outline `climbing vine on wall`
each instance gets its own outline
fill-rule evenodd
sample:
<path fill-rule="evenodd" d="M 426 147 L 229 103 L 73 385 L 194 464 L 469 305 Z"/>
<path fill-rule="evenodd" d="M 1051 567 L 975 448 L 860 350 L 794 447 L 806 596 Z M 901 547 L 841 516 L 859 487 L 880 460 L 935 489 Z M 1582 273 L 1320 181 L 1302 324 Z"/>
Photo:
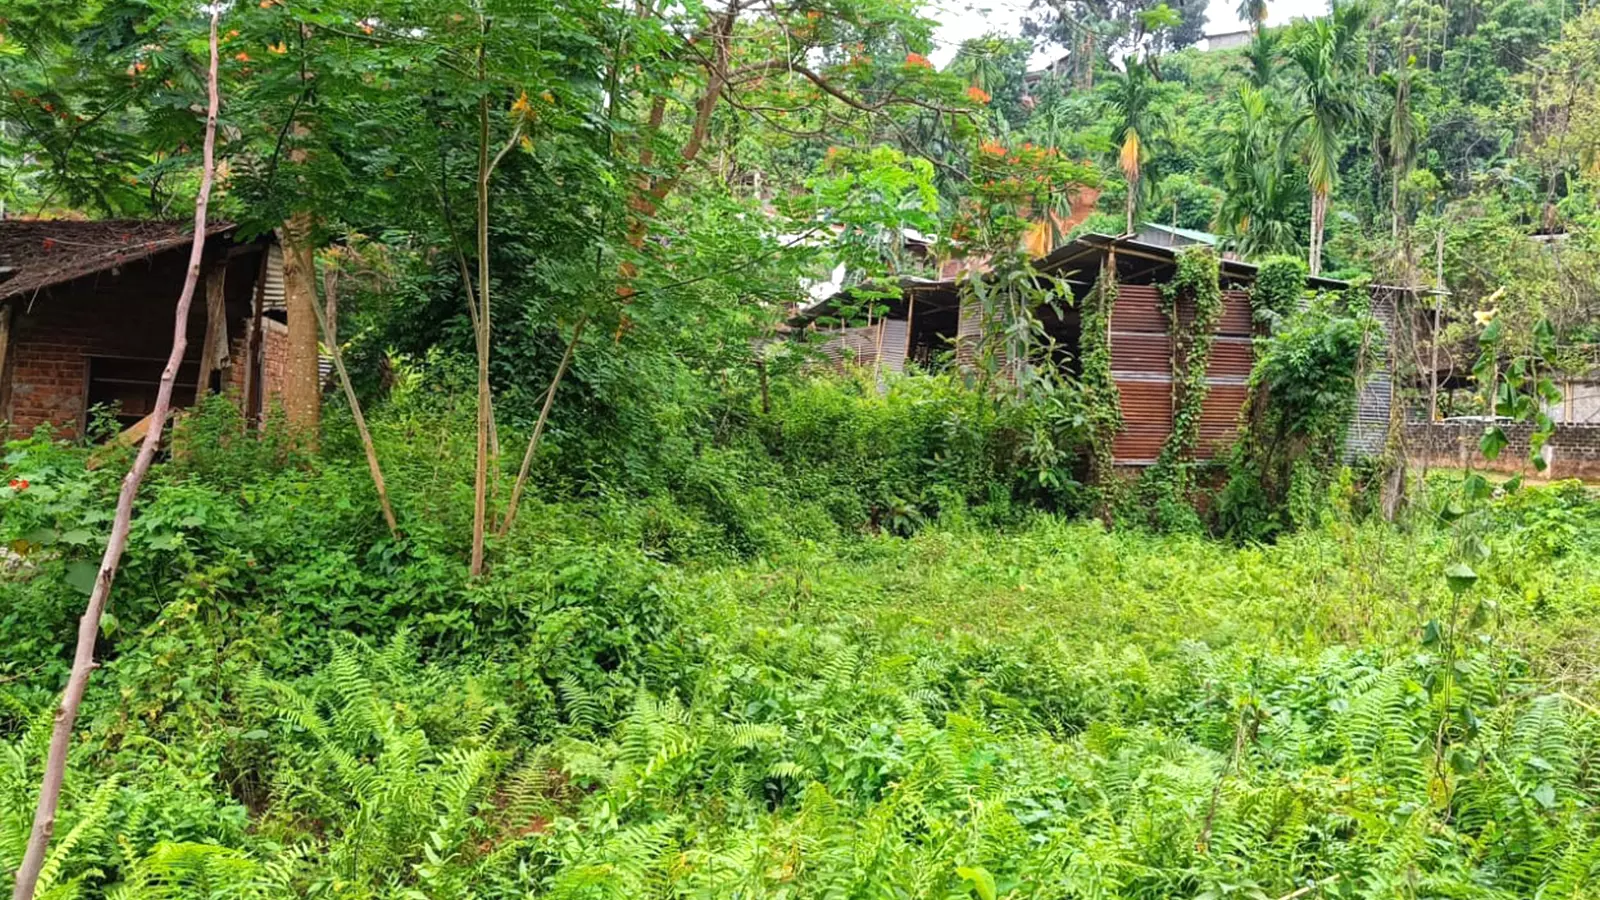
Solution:
<path fill-rule="evenodd" d="M 1081 381 L 1090 427 L 1090 482 L 1103 494 L 1112 482 L 1113 441 L 1124 425 L 1120 404 L 1120 393 L 1112 375 L 1110 327 L 1118 293 L 1114 259 L 1103 267 L 1099 278 L 1083 301 L 1081 309 Z M 1102 514 L 1106 505 L 1102 499 Z"/>
<path fill-rule="evenodd" d="M 1206 377 L 1215 334 L 1223 313 L 1224 303 L 1219 278 L 1219 259 L 1210 247 L 1182 251 L 1178 256 L 1176 277 L 1162 288 L 1162 311 L 1167 320 L 1172 343 L 1173 411 L 1173 429 L 1156 464 L 1175 465 L 1189 460 L 1198 441 L 1202 407 L 1207 394 Z"/>
<path fill-rule="evenodd" d="M 1199 522 L 1187 505 L 1187 467 L 1199 438 L 1202 410 L 1208 392 L 1206 379 L 1212 347 L 1224 308 L 1219 261 L 1214 249 L 1200 246 L 1178 253 L 1175 277 L 1162 288 L 1162 311 L 1167 321 L 1172 347 L 1173 428 L 1157 459 L 1140 480 L 1141 508 L 1158 528 L 1197 526 Z"/>
<path fill-rule="evenodd" d="M 1262 540 L 1315 521 L 1326 500 L 1328 484 L 1338 466 L 1364 374 L 1372 369 L 1381 348 L 1381 330 L 1368 310 L 1365 291 L 1355 290 L 1345 297 L 1321 296 L 1304 309 L 1294 309 L 1267 337 L 1259 339 L 1244 416 L 1246 426 L 1229 459 L 1229 482 L 1218 496 L 1215 507 L 1218 529 L 1239 540 Z"/>
<path fill-rule="evenodd" d="M 1305 296 L 1306 264 L 1296 257 L 1277 256 L 1262 262 L 1250 295 L 1253 319 L 1261 336 L 1270 335 L 1295 311 L 1301 299 Z"/>

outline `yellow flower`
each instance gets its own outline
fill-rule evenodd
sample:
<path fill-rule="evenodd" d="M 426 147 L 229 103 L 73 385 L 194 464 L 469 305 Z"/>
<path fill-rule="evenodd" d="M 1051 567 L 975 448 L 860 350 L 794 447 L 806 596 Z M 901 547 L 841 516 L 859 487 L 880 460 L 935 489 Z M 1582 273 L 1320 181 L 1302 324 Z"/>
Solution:
<path fill-rule="evenodd" d="M 534 147 L 532 139 L 527 135 L 522 135 L 520 139 L 521 147 L 526 151 L 532 151 Z"/>
<path fill-rule="evenodd" d="M 1495 318 L 1498 312 L 1498 308 L 1487 310 L 1479 310 L 1474 313 L 1474 317 L 1476 322 L 1480 327 L 1489 325 Z"/>

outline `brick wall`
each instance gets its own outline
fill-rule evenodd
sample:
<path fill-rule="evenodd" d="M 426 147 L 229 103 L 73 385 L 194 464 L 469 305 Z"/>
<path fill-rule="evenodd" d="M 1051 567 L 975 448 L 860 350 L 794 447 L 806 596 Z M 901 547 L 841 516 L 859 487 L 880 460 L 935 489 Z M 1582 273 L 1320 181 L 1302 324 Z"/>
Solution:
<path fill-rule="evenodd" d="M 23 432 L 48 422 L 70 437 L 79 433 L 84 423 L 89 360 L 92 356 L 164 361 L 170 352 L 174 309 L 187 268 L 187 247 L 150 259 L 127 264 L 114 271 L 101 272 L 15 301 L 4 408 L 0 408 L 0 418 Z M 253 282 L 259 267 L 259 255 L 247 254 L 233 258 L 225 286 L 230 338 L 242 334 L 248 319 Z M 205 308 L 203 283 L 192 305 L 185 360 L 198 361 L 202 348 Z"/>
<path fill-rule="evenodd" d="M 286 382 L 289 354 L 288 329 L 284 324 L 269 318 L 264 320 L 262 344 L 263 368 L 263 414 L 269 413 L 275 403 L 281 404 L 283 397 L 283 387 Z"/>
<path fill-rule="evenodd" d="M 1510 441 L 1495 460 L 1486 460 L 1477 449 L 1485 428 L 1483 423 L 1442 423 L 1409 423 L 1406 427 L 1406 445 L 1413 464 L 1426 463 L 1431 466 L 1468 467 L 1511 474 L 1535 474 L 1554 479 L 1576 478 L 1593 481 L 1600 480 L 1600 425 L 1558 425 L 1555 434 L 1545 447 L 1545 457 L 1550 467 L 1543 473 L 1536 473 L 1528 459 L 1531 424 L 1515 423 L 1501 426 Z"/>

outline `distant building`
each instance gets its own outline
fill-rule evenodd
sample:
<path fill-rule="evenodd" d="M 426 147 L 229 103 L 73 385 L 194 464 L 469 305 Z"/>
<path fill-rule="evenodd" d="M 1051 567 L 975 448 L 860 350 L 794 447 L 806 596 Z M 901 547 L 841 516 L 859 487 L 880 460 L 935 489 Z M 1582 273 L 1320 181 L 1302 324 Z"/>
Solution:
<path fill-rule="evenodd" d="M 1164 227 L 1155 230 L 1165 243 L 1099 234 L 1085 234 L 1033 262 L 1038 271 L 1057 277 L 1081 300 L 1105 269 L 1115 273 L 1119 292 L 1110 323 L 1111 367 L 1120 395 L 1125 427 L 1113 442 L 1113 457 L 1118 466 L 1145 466 L 1154 462 L 1173 427 L 1172 346 L 1160 288 L 1175 275 L 1179 233 Z M 860 326 L 816 324 L 819 317 L 837 318 L 835 311 L 852 303 L 848 291 L 807 308 L 790 321 L 794 334 L 811 333 L 820 351 L 836 365 L 874 367 L 888 371 L 903 371 L 908 362 L 925 363 L 953 346 L 958 364 L 971 366 L 984 325 L 957 278 L 900 280 L 901 296 L 884 302 L 882 314 Z M 1199 459 L 1212 459 L 1235 439 L 1254 361 L 1256 328 L 1248 293 L 1258 269 L 1245 261 L 1222 259 L 1219 274 L 1225 304 L 1207 372 L 1208 393 L 1201 416 Z M 1075 369 L 1083 334 L 1078 303 L 1036 310 L 1040 325 L 1065 353 L 1065 365 Z M 1370 416 L 1386 425 L 1389 396 L 1386 387 L 1370 399 L 1383 402 Z M 1343 289 L 1345 282 L 1313 277 L 1306 282 L 1312 289 Z"/>
<path fill-rule="evenodd" d="M 1546 405 L 1546 413 L 1559 425 L 1600 425 L 1600 378 L 1589 376 L 1558 379 L 1557 387 L 1563 395 L 1560 401 Z"/>
<path fill-rule="evenodd" d="M 1250 43 L 1252 38 L 1252 32 L 1248 30 L 1235 31 L 1219 33 L 1205 36 L 1207 52 L 1238 49 L 1244 47 Z"/>
<path fill-rule="evenodd" d="M 1217 247 L 1219 240 L 1217 235 L 1207 232 L 1146 222 L 1142 224 L 1135 233 L 1134 240 L 1144 244 L 1167 247 L 1178 247 L 1198 245 Z"/>

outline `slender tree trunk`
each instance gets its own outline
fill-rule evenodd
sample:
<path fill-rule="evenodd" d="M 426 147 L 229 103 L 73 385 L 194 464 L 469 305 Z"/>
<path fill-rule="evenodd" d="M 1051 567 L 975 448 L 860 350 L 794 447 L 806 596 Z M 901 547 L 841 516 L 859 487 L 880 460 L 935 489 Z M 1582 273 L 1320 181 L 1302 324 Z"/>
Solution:
<path fill-rule="evenodd" d="M 1442 294 L 1435 294 L 1432 298 L 1432 327 L 1430 337 L 1430 380 L 1428 426 L 1428 439 L 1425 448 L 1422 476 L 1425 481 L 1433 453 L 1433 430 L 1438 420 L 1438 404 L 1439 384 L 1438 375 L 1441 320 Z M 1442 227 L 1437 231 L 1436 246 L 1436 290 L 1443 291 L 1443 232 Z"/>
<path fill-rule="evenodd" d="M 310 212 L 297 212 L 288 218 L 278 232 L 284 258 L 283 274 L 288 336 L 287 361 L 283 389 L 284 406 L 289 425 L 296 438 L 310 448 L 316 448 L 320 427 L 320 381 L 314 257 L 311 243 L 312 219 Z"/>
<path fill-rule="evenodd" d="M 1391 173 L 1391 205 L 1392 227 L 1392 237 L 1398 239 L 1399 235 L 1401 218 L 1399 196 L 1399 179 L 1398 170 Z"/>
<path fill-rule="evenodd" d="M 342 352 L 335 339 L 334 322 L 330 315 L 337 308 L 335 290 L 336 278 L 331 275 L 325 279 L 326 299 L 326 312 L 314 306 L 335 370 L 348 403 L 362 443 L 369 469 L 385 520 L 392 537 L 398 539 L 399 535 L 396 518 L 390 503 L 376 449 L 367 424 L 357 395 L 354 390 L 342 357 Z"/>
<path fill-rule="evenodd" d="M 337 346 L 338 309 L 337 300 L 337 291 L 340 268 L 331 261 L 325 268 L 323 280 L 324 284 L 324 303 L 322 316 L 319 320 L 324 342 L 331 348 Z"/>
<path fill-rule="evenodd" d="M 151 425 L 132 466 L 122 484 L 111 529 L 95 583 L 79 627 L 72 669 L 55 719 L 33 825 L 14 886 L 13 900 L 32 900 L 52 836 L 74 727 L 90 676 L 95 668 L 94 653 L 100 622 L 130 533 L 133 505 L 140 486 L 153 461 L 163 434 L 175 380 L 185 352 L 189 311 L 199 278 L 206 236 L 208 203 L 215 170 L 215 136 L 219 101 L 218 78 L 218 20 L 221 6 L 213 6 L 209 39 L 208 104 L 203 151 L 203 167 L 195 209 L 195 230 L 186 278 L 177 303 L 171 350 L 160 381 Z"/>
<path fill-rule="evenodd" d="M 498 533 L 502 537 L 509 533 L 517 513 L 520 500 L 536 452 L 549 418 L 557 390 L 569 366 L 588 319 L 586 315 L 579 319 L 550 384 L 533 432 L 531 436 L 510 496 L 508 507 Z"/>
<path fill-rule="evenodd" d="M 477 183 L 477 216 L 478 286 L 477 347 L 478 377 L 476 461 L 474 479 L 474 503 L 470 574 L 475 577 L 483 573 L 486 529 L 490 418 L 489 345 L 491 330 L 488 223 L 489 209 L 489 102 L 486 94 L 479 99 L 479 167 Z M 480 46 L 478 63 L 480 80 L 484 78 L 484 49 Z"/>
<path fill-rule="evenodd" d="M 257 274 L 245 344 L 243 409 L 247 425 L 254 429 L 260 426 L 263 401 L 261 354 L 265 288 L 270 267 L 270 249 L 264 248 Z"/>
<path fill-rule="evenodd" d="M 1131 235 L 1134 231 L 1134 225 L 1137 182 L 1137 177 L 1128 177 L 1127 182 L 1126 216 L 1125 233 Z"/>
<path fill-rule="evenodd" d="M 1314 187 L 1312 199 L 1312 213 L 1309 264 L 1309 274 L 1315 276 L 1320 274 L 1322 259 L 1323 240 L 1325 220 L 1329 200 L 1328 191 Z"/>

